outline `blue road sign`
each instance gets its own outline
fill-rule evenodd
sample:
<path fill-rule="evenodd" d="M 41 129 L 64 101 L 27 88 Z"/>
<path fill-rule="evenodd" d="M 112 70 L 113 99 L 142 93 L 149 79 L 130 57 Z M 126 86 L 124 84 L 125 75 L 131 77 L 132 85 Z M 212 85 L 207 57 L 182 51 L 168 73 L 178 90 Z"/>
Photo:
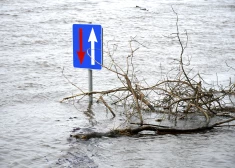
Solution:
<path fill-rule="evenodd" d="M 103 58 L 103 54 L 102 29 L 101 25 L 85 24 L 74 24 L 73 27 L 73 64 L 75 68 L 97 69 L 101 69 L 102 67 Z"/>

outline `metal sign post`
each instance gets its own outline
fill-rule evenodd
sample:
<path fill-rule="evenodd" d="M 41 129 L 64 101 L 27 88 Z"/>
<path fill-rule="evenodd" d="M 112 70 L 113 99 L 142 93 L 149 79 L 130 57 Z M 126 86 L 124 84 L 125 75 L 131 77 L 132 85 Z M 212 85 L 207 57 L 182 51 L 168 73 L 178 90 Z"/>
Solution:
<path fill-rule="evenodd" d="M 88 71 L 89 88 L 89 89 L 90 94 L 93 90 L 93 84 L 92 71 L 90 68 Z M 89 96 L 89 104 L 93 104 L 93 96 L 91 93 Z"/>
<path fill-rule="evenodd" d="M 92 70 L 100 70 L 102 69 L 103 59 L 103 30 L 101 25 L 89 24 L 73 24 L 73 64 L 75 68 L 81 68 L 88 69 L 88 73 L 89 93 L 89 104 L 93 104 L 93 95 L 90 93 L 93 91 Z"/>

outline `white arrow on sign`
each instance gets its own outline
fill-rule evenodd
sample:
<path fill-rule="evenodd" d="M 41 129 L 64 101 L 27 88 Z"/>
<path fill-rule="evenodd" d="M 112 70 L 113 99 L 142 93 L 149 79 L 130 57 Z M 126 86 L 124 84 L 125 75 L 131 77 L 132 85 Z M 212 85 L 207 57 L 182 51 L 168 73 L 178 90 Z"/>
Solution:
<path fill-rule="evenodd" d="M 95 42 L 97 42 L 96 36 L 94 31 L 92 27 L 92 29 L 88 40 L 88 42 L 91 42 L 91 65 L 95 65 Z"/>

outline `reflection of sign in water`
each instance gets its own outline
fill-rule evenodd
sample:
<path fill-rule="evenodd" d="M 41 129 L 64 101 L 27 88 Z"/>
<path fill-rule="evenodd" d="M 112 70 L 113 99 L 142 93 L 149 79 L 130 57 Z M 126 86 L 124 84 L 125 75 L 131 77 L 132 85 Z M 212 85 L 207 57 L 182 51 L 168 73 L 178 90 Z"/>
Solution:
<path fill-rule="evenodd" d="M 75 68 L 99 69 L 103 68 L 102 67 L 102 53 L 103 55 L 102 48 L 102 43 L 103 45 L 102 38 L 102 29 L 101 25 L 83 24 L 74 24 L 73 27 L 73 64 Z"/>

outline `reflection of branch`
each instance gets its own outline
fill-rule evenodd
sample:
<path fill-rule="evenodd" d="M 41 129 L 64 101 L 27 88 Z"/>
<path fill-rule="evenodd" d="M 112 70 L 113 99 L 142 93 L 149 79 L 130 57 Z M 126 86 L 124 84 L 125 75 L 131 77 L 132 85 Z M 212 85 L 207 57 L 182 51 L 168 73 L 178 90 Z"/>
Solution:
<path fill-rule="evenodd" d="M 92 103 L 89 103 L 86 111 L 84 111 L 84 113 L 88 118 L 88 119 L 92 126 L 96 125 L 97 123 L 97 122 L 94 118 L 95 115 L 92 110 Z"/>

